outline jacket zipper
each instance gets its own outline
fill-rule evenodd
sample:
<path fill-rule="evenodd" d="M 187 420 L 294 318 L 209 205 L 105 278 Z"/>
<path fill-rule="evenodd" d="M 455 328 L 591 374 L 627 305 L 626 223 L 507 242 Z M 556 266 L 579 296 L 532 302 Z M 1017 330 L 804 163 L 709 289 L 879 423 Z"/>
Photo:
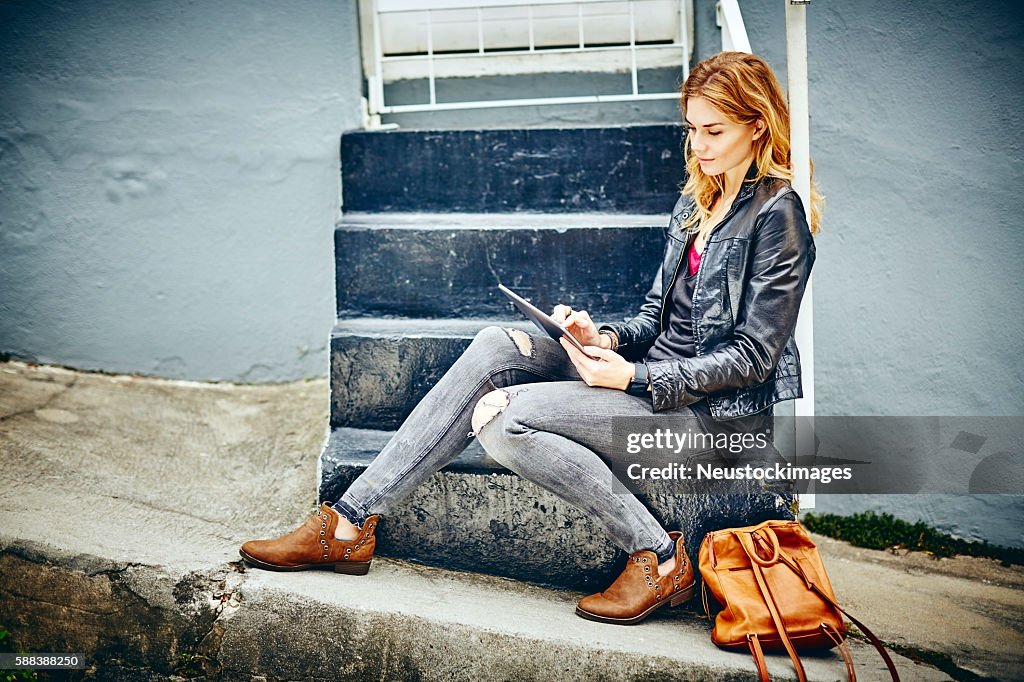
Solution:
<path fill-rule="evenodd" d="M 684 242 L 682 251 L 676 261 L 676 268 L 672 273 L 672 278 L 662 294 L 662 310 L 657 316 L 657 333 L 662 334 L 665 330 L 665 305 L 669 299 L 669 295 L 676 283 L 676 279 L 679 274 L 679 267 L 686 258 L 686 253 L 689 248 L 689 242 Z M 700 252 L 700 263 L 697 267 L 696 277 L 699 282 L 701 269 L 703 265 L 703 258 L 708 252 L 708 246 L 711 242 L 711 237 L 736 211 L 736 200 L 733 200 L 728 212 L 708 234 L 708 238 L 705 241 L 705 247 Z M 692 305 L 690 323 L 693 328 L 694 336 L 696 333 L 696 321 L 692 317 Z M 697 285 L 694 284 L 694 293 Z"/>
<path fill-rule="evenodd" d="M 706 252 L 710 243 L 711 236 L 720 229 L 723 224 L 735 213 L 738 207 L 737 201 L 739 196 L 733 202 L 728 212 L 715 226 L 707 236 L 702 251 L 700 262 L 698 266 L 698 271 L 695 275 L 697 278 L 694 283 L 694 293 L 696 293 L 702 271 L 704 265 Z M 695 351 L 700 357 L 700 344 L 697 335 L 697 321 L 695 317 L 696 307 L 691 304 L 691 324 L 694 341 Z M 678 264 L 676 270 L 678 273 Z"/>

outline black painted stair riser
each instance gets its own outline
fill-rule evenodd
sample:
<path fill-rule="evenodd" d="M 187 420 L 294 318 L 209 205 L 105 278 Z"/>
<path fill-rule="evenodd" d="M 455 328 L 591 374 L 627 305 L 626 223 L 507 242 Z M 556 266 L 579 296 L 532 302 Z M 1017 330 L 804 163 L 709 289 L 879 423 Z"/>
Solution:
<path fill-rule="evenodd" d="M 343 207 L 344 211 L 393 212 L 599 212 L 656 213 L 666 210 L 684 180 L 683 128 L 678 124 L 609 127 L 496 129 L 486 130 L 439 130 L 353 131 L 342 135 L 341 148 Z"/>
<path fill-rule="evenodd" d="M 549 312 L 557 302 L 588 310 L 594 319 L 621 318 L 635 314 L 658 269 L 665 244 L 664 230 L 672 210 L 668 205 L 663 218 L 653 217 L 648 226 L 557 229 L 553 228 L 430 229 L 378 228 L 341 223 L 335 233 L 337 314 L 338 318 L 379 315 L 425 318 L 482 318 L 507 316 L 514 310 L 496 285 L 501 282 Z"/>

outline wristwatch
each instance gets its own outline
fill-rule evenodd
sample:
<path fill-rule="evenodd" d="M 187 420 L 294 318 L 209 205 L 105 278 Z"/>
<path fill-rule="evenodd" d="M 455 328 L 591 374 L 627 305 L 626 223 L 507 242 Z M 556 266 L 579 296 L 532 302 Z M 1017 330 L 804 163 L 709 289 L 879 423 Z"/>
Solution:
<path fill-rule="evenodd" d="M 635 370 L 634 375 L 625 391 L 630 394 L 643 397 L 649 393 L 649 375 L 648 368 L 644 362 L 634 363 Z"/>

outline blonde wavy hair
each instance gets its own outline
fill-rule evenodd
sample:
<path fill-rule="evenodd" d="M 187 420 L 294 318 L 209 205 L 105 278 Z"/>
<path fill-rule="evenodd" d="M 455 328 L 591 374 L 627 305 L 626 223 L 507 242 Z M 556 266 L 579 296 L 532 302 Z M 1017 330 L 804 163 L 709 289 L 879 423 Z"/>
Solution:
<path fill-rule="evenodd" d="M 698 63 L 681 87 L 680 107 L 684 117 L 688 98 L 701 96 L 727 116 L 733 123 L 749 125 L 762 117 L 767 124 L 766 132 L 752 142 L 757 169 L 756 182 L 769 175 L 792 182 L 789 109 L 780 85 L 771 67 L 761 58 L 752 54 L 735 51 L 723 51 Z M 683 223 L 687 227 L 702 223 L 709 217 L 714 200 L 724 192 L 724 177 L 705 174 L 690 147 L 690 135 L 687 133 L 684 145 L 687 179 L 680 191 L 696 199 L 696 209 Z M 808 220 L 811 234 L 818 234 L 825 202 L 814 181 L 813 158 L 810 162 L 811 182 L 811 206 Z"/>

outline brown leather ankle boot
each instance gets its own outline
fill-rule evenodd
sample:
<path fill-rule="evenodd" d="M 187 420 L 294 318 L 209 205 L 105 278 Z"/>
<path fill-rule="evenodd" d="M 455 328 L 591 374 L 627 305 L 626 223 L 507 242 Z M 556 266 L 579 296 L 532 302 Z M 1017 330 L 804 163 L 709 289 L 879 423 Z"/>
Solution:
<path fill-rule="evenodd" d="M 299 528 L 275 539 L 247 541 L 241 546 L 239 553 L 246 562 L 263 569 L 278 571 L 295 571 L 311 569 L 332 569 L 336 572 L 354 575 L 363 575 L 368 572 L 375 548 L 375 530 L 380 516 L 374 515 L 367 518 L 355 539 L 346 541 L 335 538 L 334 532 L 340 517 L 325 501 L 318 510 Z"/>
<path fill-rule="evenodd" d="M 658 558 L 652 550 L 641 550 L 630 555 L 625 568 L 611 586 L 602 592 L 585 597 L 577 605 L 576 614 L 586 619 L 607 623 L 629 625 L 638 623 L 665 604 L 675 607 L 689 600 L 694 594 L 694 569 L 684 549 L 684 541 L 680 532 L 672 531 L 668 534 L 676 543 L 675 565 L 672 572 L 662 578 L 658 574 Z"/>

